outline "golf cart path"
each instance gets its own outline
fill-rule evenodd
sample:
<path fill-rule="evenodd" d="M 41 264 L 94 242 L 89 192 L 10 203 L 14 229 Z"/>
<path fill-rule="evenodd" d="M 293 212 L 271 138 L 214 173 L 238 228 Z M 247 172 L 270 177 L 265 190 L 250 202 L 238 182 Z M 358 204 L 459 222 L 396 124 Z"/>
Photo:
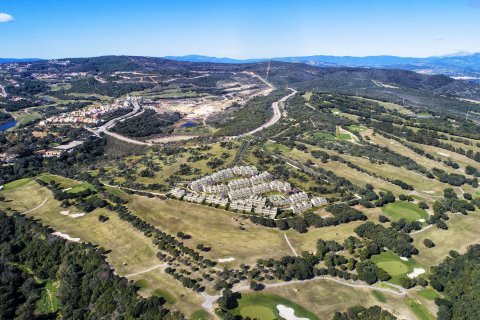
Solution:
<path fill-rule="evenodd" d="M 403 288 L 398 286 L 393 286 L 399 290 L 396 290 L 385 288 L 375 286 L 366 284 L 359 284 L 353 283 L 327 276 L 320 276 L 309 279 L 305 280 L 293 280 L 285 282 L 281 282 L 268 284 L 264 284 L 266 288 L 273 288 L 296 284 L 320 280 L 324 280 L 334 282 L 346 286 L 355 288 L 359 288 L 373 290 L 381 291 L 387 293 L 401 296 L 405 295 L 407 290 Z M 251 290 L 249 286 L 244 286 L 233 289 L 233 291 L 246 291 Z"/>
<path fill-rule="evenodd" d="M 142 274 L 147 273 L 154 270 L 168 265 L 166 263 L 162 263 L 160 264 L 159 264 L 144 270 L 138 272 L 125 275 L 124 277 L 130 277 Z"/>
<path fill-rule="evenodd" d="M 291 249 L 295 256 L 297 257 L 298 255 L 293 247 L 290 242 L 285 232 L 284 235 L 286 241 L 288 245 Z"/>
<path fill-rule="evenodd" d="M 24 215 L 25 215 L 40 208 L 45 205 L 49 198 L 49 195 L 42 203 L 37 206 L 26 211 L 21 214 Z"/>

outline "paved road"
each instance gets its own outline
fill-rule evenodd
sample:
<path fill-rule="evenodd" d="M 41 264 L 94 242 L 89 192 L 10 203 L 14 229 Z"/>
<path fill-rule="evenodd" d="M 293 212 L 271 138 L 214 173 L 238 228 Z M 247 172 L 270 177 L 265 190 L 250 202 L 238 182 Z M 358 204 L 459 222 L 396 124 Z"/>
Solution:
<path fill-rule="evenodd" d="M 281 118 L 282 114 L 279 106 L 285 102 L 288 99 L 297 93 L 296 89 L 288 88 L 293 92 L 283 97 L 278 101 L 272 103 L 273 115 L 271 119 L 266 123 L 255 129 L 241 135 L 237 136 L 234 137 L 234 138 L 250 136 L 277 123 Z"/>
<path fill-rule="evenodd" d="M 122 122 L 130 118 L 135 117 L 142 114 L 146 110 L 141 110 L 141 106 L 136 98 L 132 97 L 130 101 L 133 107 L 133 110 L 127 114 L 116 118 L 111 120 L 99 127 L 95 129 L 88 128 L 86 129 L 98 136 L 102 133 L 109 135 L 117 139 L 130 143 L 139 145 L 152 146 L 153 144 L 149 142 L 145 142 L 130 138 L 119 134 L 114 132 L 108 131 L 113 127 L 114 127 L 117 122 Z"/>

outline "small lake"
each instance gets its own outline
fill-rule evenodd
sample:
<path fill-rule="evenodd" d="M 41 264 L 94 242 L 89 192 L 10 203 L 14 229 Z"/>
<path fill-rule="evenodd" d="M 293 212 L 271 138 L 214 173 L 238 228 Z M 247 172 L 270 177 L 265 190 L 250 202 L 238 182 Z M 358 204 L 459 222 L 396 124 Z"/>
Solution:
<path fill-rule="evenodd" d="M 0 123 L 0 131 L 6 131 L 6 130 L 11 128 L 15 126 L 17 123 L 17 121 L 13 120 L 3 123 Z"/>

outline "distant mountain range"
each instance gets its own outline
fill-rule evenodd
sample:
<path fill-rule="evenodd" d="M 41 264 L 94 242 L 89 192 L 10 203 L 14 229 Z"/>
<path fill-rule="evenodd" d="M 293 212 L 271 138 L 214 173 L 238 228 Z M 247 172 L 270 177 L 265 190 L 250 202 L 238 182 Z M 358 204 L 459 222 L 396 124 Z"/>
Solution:
<path fill-rule="evenodd" d="M 442 56 L 422 58 L 390 56 L 368 56 L 364 57 L 344 56 L 332 56 L 324 55 L 289 57 L 283 57 L 267 59 L 245 59 L 245 60 L 226 58 L 221 58 L 197 55 L 177 56 L 168 56 L 164 58 L 179 61 L 201 62 L 222 63 L 250 63 L 268 61 L 303 63 L 315 66 L 346 67 L 357 67 L 380 68 L 409 70 L 426 74 L 443 74 L 454 77 L 466 77 L 480 79 L 480 53 L 471 53 L 461 52 L 456 54 Z"/>
<path fill-rule="evenodd" d="M 468 80 L 475 80 L 480 82 L 480 53 L 459 52 L 454 54 L 448 55 L 422 58 L 390 56 L 386 55 L 358 57 L 352 56 L 337 56 L 323 55 L 269 58 L 247 59 L 234 59 L 226 57 L 215 57 L 199 55 L 173 56 L 167 56 L 162 58 L 176 61 L 227 64 L 239 64 L 263 62 L 268 61 L 300 63 L 321 67 L 355 67 L 370 68 L 393 69 L 407 70 L 429 75 L 442 74 L 461 79 Z M 41 61 L 42 59 L 29 58 L 19 59 L 0 58 L 0 63 L 27 62 Z"/>
<path fill-rule="evenodd" d="M 0 63 L 12 63 L 29 62 L 42 61 L 42 59 L 32 58 L 19 58 L 21 59 L 13 58 L 0 58 Z"/>

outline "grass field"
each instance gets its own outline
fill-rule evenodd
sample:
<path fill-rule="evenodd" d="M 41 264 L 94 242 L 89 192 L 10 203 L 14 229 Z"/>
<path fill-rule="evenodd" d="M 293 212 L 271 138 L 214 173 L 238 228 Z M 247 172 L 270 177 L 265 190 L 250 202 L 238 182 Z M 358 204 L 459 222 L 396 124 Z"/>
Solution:
<path fill-rule="evenodd" d="M 91 190 L 93 191 L 97 189 L 91 184 L 87 182 L 83 182 L 85 183 L 82 183 L 73 187 L 66 192 L 71 193 L 76 193 L 81 192 L 87 190 Z"/>
<path fill-rule="evenodd" d="M 314 158 L 311 154 L 295 149 L 290 149 L 283 145 L 275 143 L 269 143 L 264 147 L 268 150 L 275 153 L 281 152 L 285 156 L 298 161 L 303 162 L 310 160 L 315 164 L 320 167 L 333 172 L 337 175 L 345 178 L 349 180 L 354 184 L 359 186 L 364 187 L 366 183 L 370 183 L 374 185 L 377 190 L 384 191 L 391 191 L 395 194 L 400 194 L 405 192 L 399 187 L 381 179 L 373 177 L 366 173 L 360 172 L 354 169 L 353 169 L 342 163 L 331 161 L 323 163 L 319 160 Z M 312 150 L 321 150 L 326 152 L 329 154 L 337 154 L 330 150 L 320 148 L 309 145 L 306 145 L 309 151 Z"/>
<path fill-rule="evenodd" d="M 416 316 L 418 320 L 435 320 L 435 317 L 430 313 L 426 307 L 422 305 L 419 301 L 410 298 L 406 298 L 408 299 L 405 299 L 405 302 L 410 308 Z"/>
<path fill-rule="evenodd" d="M 386 251 L 381 253 L 380 255 L 374 255 L 371 259 L 377 266 L 389 273 L 392 278 L 390 282 L 397 284 L 399 283 L 399 279 L 403 276 L 405 276 L 409 273 L 412 272 L 415 267 L 419 267 L 419 265 L 413 258 L 409 258 L 407 262 L 403 260 L 394 253 L 390 251 Z"/>
<path fill-rule="evenodd" d="M 57 293 L 57 284 L 52 281 L 48 281 L 42 291 L 40 299 L 36 302 L 36 311 L 42 314 L 48 314 L 56 312 L 59 308 L 58 303 L 58 299 L 56 295 Z"/>
<path fill-rule="evenodd" d="M 336 137 L 333 135 L 329 133 L 320 131 L 317 131 L 313 133 L 313 137 L 316 139 L 325 140 L 336 140 Z"/>
<path fill-rule="evenodd" d="M 11 190 L 16 188 L 21 187 L 25 185 L 32 180 L 29 178 L 22 178 L 24 179 L 19 179 L 5 184 L 3 190 L 6 191 Z"/>
<path fill-rule="evenodd" d="M 158 289 L 162 289 L 176 299 L 175 306 L 187 315 L 196 310 L 201 309 L 201 299 L 192 292 L 184 288 L 172 277 L 162 272 L 157 270 L 132 276 L 128 276 L 133 273 L 143 272 L 160 263 L 156 257 L 157 249 L 153 244 L 151 239 L 147 237 L 142 233 L 132 228 L 130 224 L 119 219 L 115 213 L 104 209 L 98 209 L 82 217 L 74 218 L 60 214 L 60 203 L 51 197 L 51 192 L 34 181 L 30 181 L 23 186 L 2 192 L 8 202 L 0 202 L 0 209 L 4 210 L 8 207 L 22 212 L 40 205 L 44 199 L 49 197 L 45 205 L 27 215 L 39 219 L 41 223 L 72 237 L 96 244 L 109 251 L 106 255 L 108 261 L 118 274 L 134 281 L 139 281 L 140 293 L 146 296 L 152 295 Z M 102 223 L 97 220 L 100 214 L 109 218 L 107 222 Z M 24 197 L 26 193 L 30 197 Z"/>
<path fill-rule="evenodd" d="M 386 299 L 385 293 L 384 295 L 381 291 L 377 291 L 376 290 L 372 291 L 372 295 L 380 302 L 383 303 L 387 302 L 387 297 Z"/>
<path fill-rule="evenodd" d="M 441 297 L 441 295 L 436 291 L 430 288 L 424 288 L 426 289 L 422 289 L 417 292 L 419 296 L 429 300 L 433 300 L 438 297 Z"/>
<path fill-rule="evenodd" d="M 480 223 L 480 211 L 478 210 L 465 216 L 459 214 L 449 215 L 450 218 L 447 223 L 449 230 L 442 230 L 435 227 L 432 227 L 422 232 L 413 235 L 414 244 L 419 250 L 419 254 L 415 258 L 418 262 L 427 267 L 441 263 L 448 254 L 450 250 L 455 250 L 464 253 L 468 246 L 480 242 L 480 237 L 478 231 L 478 226 Z M 435 243 L 435 247 L 431 248 L 427 248 L 422 244 L 425 238 L 431 239 Z"/>
<path fill-rule="evenodd" d="M 317 316 L 303 307 L 287 299 L 280 296 L 261 293 L 255 293 L 251 294 L 242 294 L 242 297 L 239 301 L 239 307 L 232 312 L 235 315 L 239 315 L 246 317 L 255 318 L 259 320 L 268 320 L 281 319 L 278 311 L 276 307 L 278 305 L 283 305 L 294 310 L 294 315 L 298 317 L 304 317 L 313 320 L 320 320 Z"/>
<path fill-rule="evenodd" d="M 383 207 L 383 212 L 388 216 L 396 220 L 403 219 L 410 221 L 416 221 L 420 219 L 425 219 L 428 217 L 428 213 L 424 210 L 420 208 L 414 203 L 403 201 L 398 201 L 388 204 Z"/>
<path fill-rule="evenodd" d="M 284 297 L 289 300 L 302 306 L 322 319 L 326 320 L 331 319 L 336 311 L 345 311 L 352 306 L 359 305 L 367 307 L 378 305 L 388 310 L 396 315 L 402 315 L 402 318 L 409 319 L 415 319 L 414 314 L 406 304 L 401 296 L 385 293 L 381 293 L 385 296 L 386 302 L 380 301 L 374 293 L 378 291 L 368 289 L 347 287 L 327 280 L 320 279 L 314 281 L 289 285 L 280 287 L 266 289 L 263 293 L 276 295 Z"/>

